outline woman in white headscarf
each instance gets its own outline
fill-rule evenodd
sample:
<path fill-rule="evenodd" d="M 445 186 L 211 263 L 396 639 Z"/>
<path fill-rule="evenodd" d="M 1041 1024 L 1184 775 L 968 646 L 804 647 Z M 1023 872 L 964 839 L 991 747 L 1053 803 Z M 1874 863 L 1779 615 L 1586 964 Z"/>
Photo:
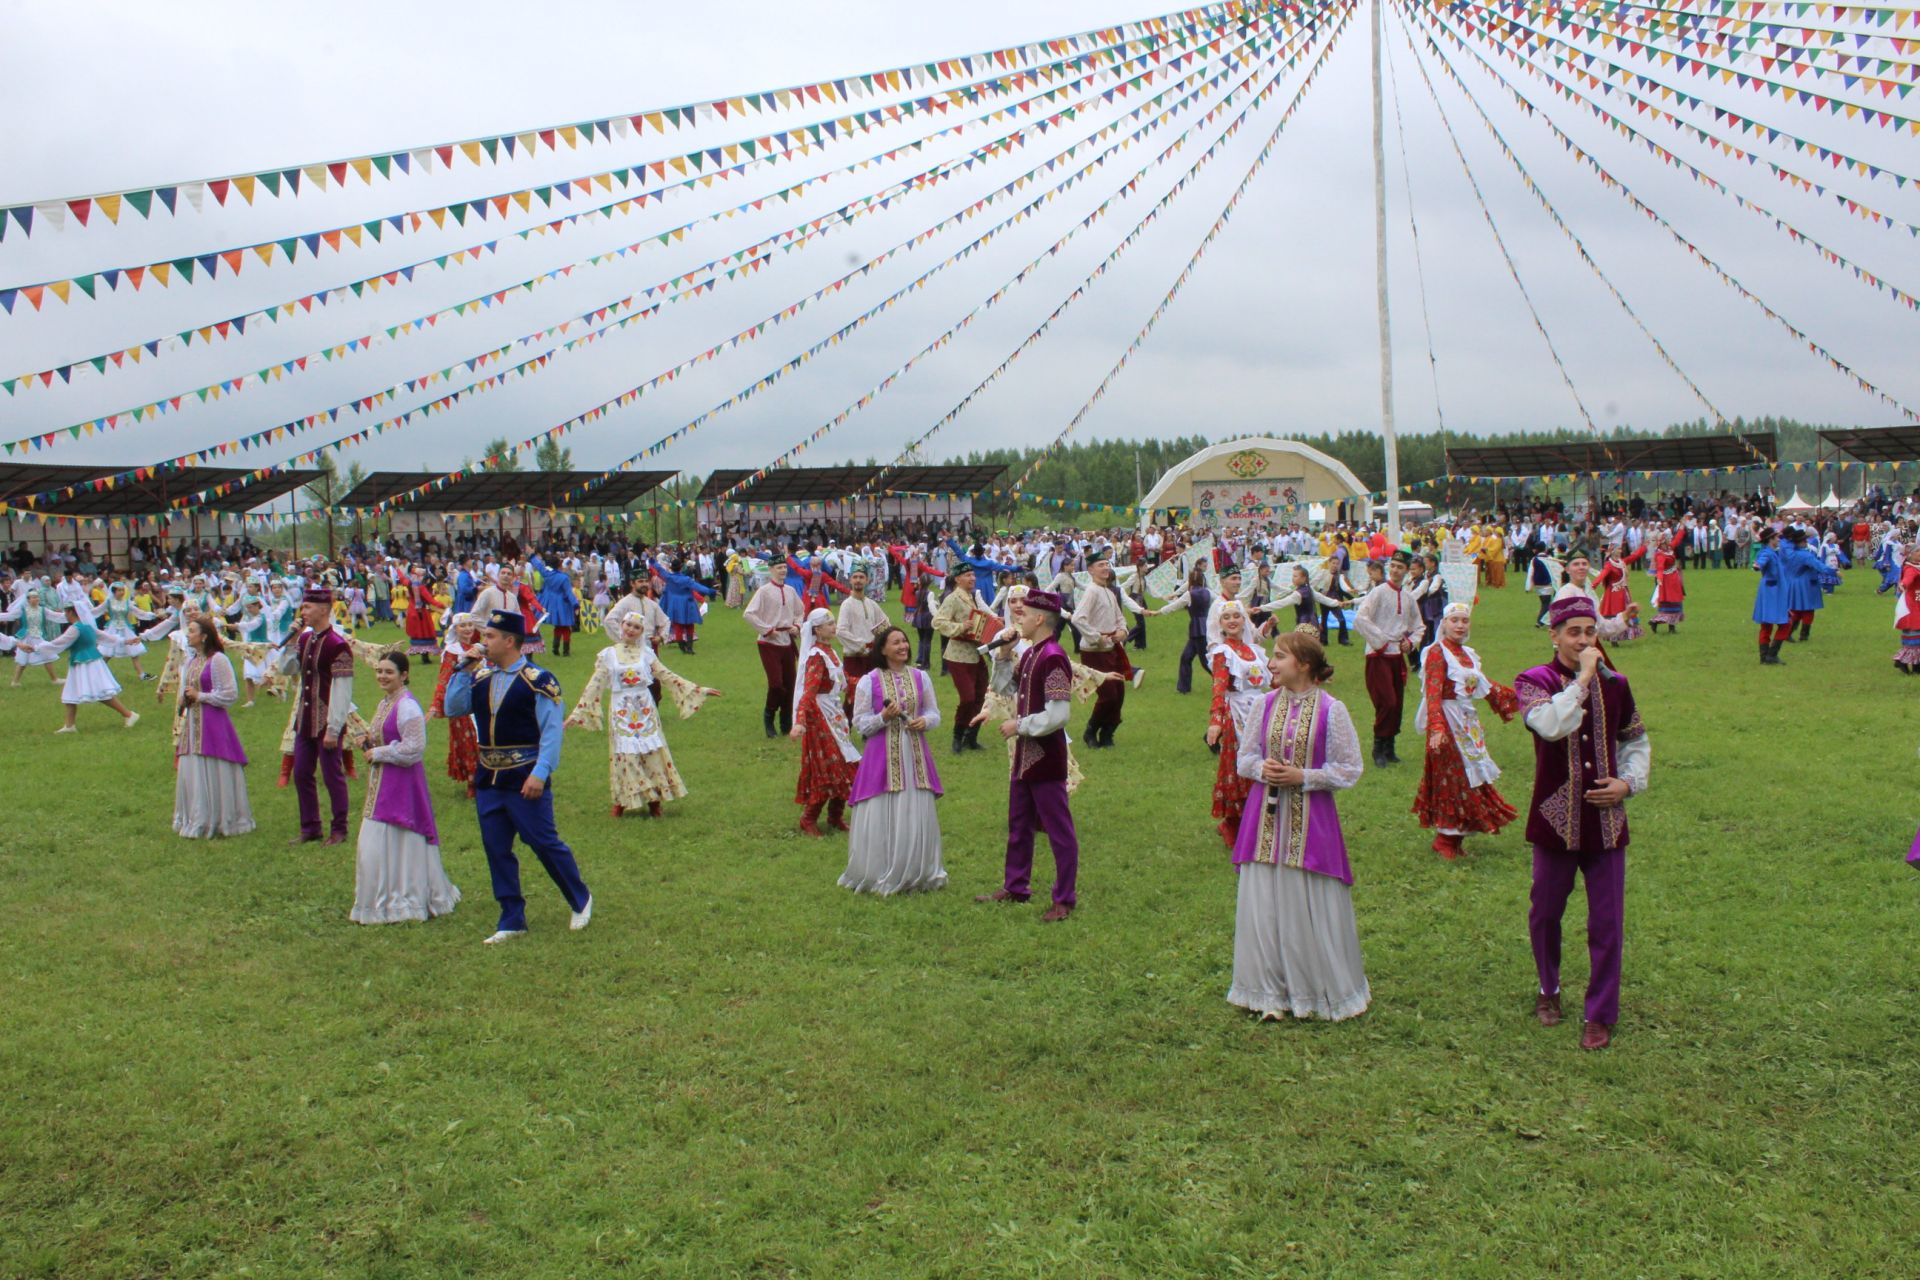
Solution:
<path fill-rule="evenodd" d="M 28 586 L 14 605 L 0 614 L 0 622 L 18 621 L 20 625 L 14 637 L 17 645 L 13 652 L 16 669 L 12 683 L 13 687 L 18 687 L 25 669 L 36 666 L 44 667 L 55 685 L 62 682 L 52 665 L 58 660 L 58 651 L 47 647 L 47 642 L 65 628 L 64 616 L 44 603 L 48 594 L 38 584 Z"/>
<path fill-rule="evenodd" d="M 598 730 L 609 723 L 602 715 L 602 699 L 611 699 L 609 737 L 612 817 L 643 808 L 650 816 L 660 817 L 663 803 L 687 795 L 665 738 L 659 706 L 651 690 L 658 687 L 670 694 L 682 720 L 691 717 L 708 697 L 719 697 L 721 691 L 692 683 L 665 667 L 647 640 L 647 622 L 643 614 L 630 613 L 620 620 L 618 641 L 599 652 L 595 660 L 594 674 L 565 723 L 567 727 Z"/>
<path fill-rule="evenodd" d="M 1501 772 L 1489 754 L 1475 702 L 1483 700 L 1503 719 L 1511 720 L 1519 708 L 1515 692 L 1485 676 L 1478 653 L 1465 643 L 1470 635 L 1472 607 L 1459 601 L 1448 604 L 1440 619 L 1439 635 L 1420 657 L 1423 695 L 1412 722 L 1427 737 L 1423 773 L 1412 810 L 1423 828 L 1435 828 L 1434 851 L 1447 861 L 1459 858 L 1467 834 L 1495 834 L 1519 815 L 1493 786 Z"/>
<path fill-rule="evenodd" d="M 1244 804 L 1254 781 L 1240 775 L 1238 767 L 1239 740 L 1252 718 L 1260 712 L 1272 687 L 1266 655 L 1259 648 L 1249 607 L 1238 599 L 1228 599 L 1210 620 L 1208 658 L 1212 692 L 1207 745 L 1219 754 L 1211 811 L 1223 839 L 1230 848 L 1237 838 Z"/>
<path fill-rule="evenodd" d="M 791 736 L 802 742 L 802 757 L 795 802 L 805 807 L 799 829 L 807 835 L 822 836 L 817 820 L 825 807 L 829 826 L 840 831 L 850 830 L 844 812 L 861 752 L 852 739 L 845 708 L 845 675 L 840 659 L 830 644 L 838 630 L 832 613 L 821 607 L 811 611 L 801 629 Z"/>

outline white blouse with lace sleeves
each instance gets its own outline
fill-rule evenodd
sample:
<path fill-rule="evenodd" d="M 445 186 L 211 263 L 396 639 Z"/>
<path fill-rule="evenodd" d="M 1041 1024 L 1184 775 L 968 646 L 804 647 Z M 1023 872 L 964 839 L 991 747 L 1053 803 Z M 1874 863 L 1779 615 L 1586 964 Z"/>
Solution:
<path fill-rule="evenodd" d="M 373 746 L 366 754 L 371 761 L 385 765 L 408 766 L 423 762 L 426 753 L 427 735 L 425 715 L 417 700 L 410 697 L 400 701 L 397 708 L 397 724 L 400 736 L 397 741 Z"/>
<path fill-rule="evenodd" d="M 1305 769 L 1304 789 L 1308 791 L 1327 791 L 1351 788 L 1361 777 L 1363 770 L 1359 741 L 1350 715 L 1342 702 L 1329 698 L 1327 709 L 1326 765 L 1322 768 Z"/>
<path fill-rule="evenodd" d="M 202 705 L 226 708 L 236 705 L 239 700 L 239 692 L 231 661 L 225 653 L 215 653 L 208 658 L 207 666 L 211 673 L 210 680 L 211 688 L 200 693 L 199 701 Z"/>

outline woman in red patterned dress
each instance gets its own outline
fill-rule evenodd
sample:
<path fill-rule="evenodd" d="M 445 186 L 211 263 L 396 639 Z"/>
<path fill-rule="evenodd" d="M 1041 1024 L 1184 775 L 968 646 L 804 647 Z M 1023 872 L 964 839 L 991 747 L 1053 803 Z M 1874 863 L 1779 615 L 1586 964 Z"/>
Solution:
<path fill-rule="evenodd" d="M 810 612 L 801 630 L 796 687 L 790 736 L 801 741 L 803 754 L 794 802 L 805 806 L 799 829 L 809 836 L 823 836 L 817 822 L 824 806 L 830 827 L 843 832 L 850 829 L 844 814 L 861 751 L 853 742 L 845 708 L 845 676 L 841 661 L 830 645 L 838 630 L 832 613 L 822 607 Z"/>
<path fill-rule="evenodd" d="M 428 712 L 428 719 L 447 719 L 448 728 L 447 776 L 466 785 L 468 798 L 475 796 L 474 776 L 477 763 L 477 737 L 471 716 L 446 718 L 443 701 L 452 675 L 465 656 L 465 651 L 478 640 L 480 621 L 472 613 L 457 614 L 449 623 L 447 641 L 441 657 L 439 678 Z"/>
<path fill-rule="evenodd" d="M 1477 653 L 1466 644 L 1471 625 L 1471 605 L 1457 602 L 1448 605 L 1440 621 L 1440 638 L 1428 647 L 1422 659 L 1423 697 L 1414 722 L 1425 727 L 1427 739 L 1423 773 L 1412 810 L 1423 828 L 1437 829 L 1432 848 L 1448 861 L 1459 857 L 1466 834 L 1493 834 L 1519 816 L 1492 785 L 1501 772 L 1489 756 L 1474 701 L 1484 698 L 1502 719 L 1510 721 L 1519 709 L 1514 691 L 1491 680 L 1483 673 Z"/>
<path fill-rule="evenodd" d="M 1212 816 L 1218 820 L 1218 832 L 1230 848 L 1237 838 L 1242 811 L 1254 782 L 1238 773 L 1238 752 L 1241 724 L 1258 712 L 1273 685 L 1264 654 L 1246 639 L 1252 625 L 1247 605 L 1231 598 L 1222 605 L 1210 625 L 1218 629 L 1207 652 L 1213 677 L 1211 712 L 1206 737 L 1209 748 L 1218 752 L 1219 762 L 1213 791 Z"/>
<path fill-rule="evenodd" d="M 1601 569 L 1594 579 L 1594 584 L 1601 592 L 1597 611 L 1603 619 L 1617 618 L 1627 614 L 1632 600 L 1627 584 L 1629 568 L 1644 558 L 1648 545 L 1644 542 L 1632 553 L 1623 555 L 1618 547 L 1609 548 Z M 1636 613 L 1627 617 L 1626 626 L 1619 636 L 1621 642 L 1639 639 L 1642 633 Z"/>

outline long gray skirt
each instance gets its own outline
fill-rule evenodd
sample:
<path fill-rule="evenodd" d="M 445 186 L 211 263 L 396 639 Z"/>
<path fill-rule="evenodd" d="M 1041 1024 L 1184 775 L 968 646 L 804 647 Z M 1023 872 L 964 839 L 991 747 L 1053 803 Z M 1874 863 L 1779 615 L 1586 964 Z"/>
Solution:
<path fill-rule="evenodd" d="M 1226 997 L 1231 1004 L 1258 1012 L 1342 1021 L 1366 1011 L 1370 1000 L 1348 885 L 1331 877 L 1271 864 L 1247 863 L 1239 868 L 1232 985 Z"/>
<path fill-rule="evenodd" d="M 243 766 L 235 762 L 196 754 L 177 756 L 175 830 L 182 837 L 197 839 L 245 835 L 256 828 L 250 809 Z"/>
<path fill-rule="evenodd" d="M 941 889 L 948 879 L 942 865 L 942 844 L 934 793 L 909 786 L 898 792 L 883 792 L 852 806 L 848 867 L 838 882 L 844 888 L 883 895 Z"/>
<path fill-rule="evenodd" d="M 373 925 L 420 921 L 452 912 L 462 896 L 445 874 L 438 847 L 413 830 L 365 817 L 358 836 L 354 903 L 349 916 L 355 923 Z"/>

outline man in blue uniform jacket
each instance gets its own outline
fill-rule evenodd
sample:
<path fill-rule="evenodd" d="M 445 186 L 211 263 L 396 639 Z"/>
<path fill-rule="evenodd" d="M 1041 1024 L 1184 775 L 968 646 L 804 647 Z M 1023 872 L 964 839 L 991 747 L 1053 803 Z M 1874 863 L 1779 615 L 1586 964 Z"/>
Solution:
<path fill-rule="evenodd" d="M 517 613 L 497 609 L 488 616 L 480 643 L 471 649 L 450 680 L 444 702 L 447 716 L 471 715 L 478 738 L 478 763 L 475 774 L 477 815 L 496 899 L 502 908 L 496 931 L 484 941 L 490 946 L 524 936 L 527 924 L 514 843 L 516 835 L 532 849 L 572 909 L 571 929 L 585 929 L 592 915 L 592 899 L 571 851 L 557 834 L 548 782 L 559 761 L 564 720 L 559 679 L 520 656 L 526 621 Z"/>

